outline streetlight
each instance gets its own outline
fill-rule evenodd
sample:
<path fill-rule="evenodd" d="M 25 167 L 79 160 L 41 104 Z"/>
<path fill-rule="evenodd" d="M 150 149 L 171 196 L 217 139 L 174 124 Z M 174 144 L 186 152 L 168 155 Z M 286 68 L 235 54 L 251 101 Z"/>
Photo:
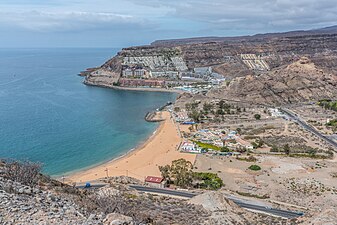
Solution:
<path fill-rule="evenodd" d="M 108 171 L 109 171 L 107 167 L 105 170 L 107 178 L 109 177 Z"/>

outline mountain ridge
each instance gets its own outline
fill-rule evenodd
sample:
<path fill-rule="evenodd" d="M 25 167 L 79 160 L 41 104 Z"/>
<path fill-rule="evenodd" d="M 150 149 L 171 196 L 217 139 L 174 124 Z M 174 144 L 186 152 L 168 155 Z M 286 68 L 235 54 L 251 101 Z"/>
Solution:
<path fill-rule="evenodd" d="M 281 32 L 263 33 L 259 33 L 251 35 L 236 36 L 220 37 L 222 36 L 196 37 L 188 38 L 161 40 L 156 40 L 149 45 L 153 46 L 167 45 L 192 44 L 212 42 L 233 41 L 240 41 L 256 39 L 260 39 L 276 37 L 281 37 L 298 36 L 305 35 L 326 34 L 337 33 L 337 25 L 326 27 L 321 28 L 306 30 L 298 30 Z"/>

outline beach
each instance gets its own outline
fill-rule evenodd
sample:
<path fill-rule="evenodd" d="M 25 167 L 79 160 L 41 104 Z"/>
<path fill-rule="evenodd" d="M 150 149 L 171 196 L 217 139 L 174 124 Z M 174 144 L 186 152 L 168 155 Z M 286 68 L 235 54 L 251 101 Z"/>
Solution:
<path fill-rule="evenodd" d="M 176 150 L 182 140 L 180 136 L 177 126 L 171 118 L 169 112 L 162 112 L 162 116 L 165 120 L 160 125 L 154 134 L 143 144 L 136 149 L 119 158 L 97 166 L 89 169 L 73 173 L 66 177 L 67 182 L 84 183 L 82 182 L 92 181 L 109 176 L 119 176 L 123 175 L 135 178 L 140 180 L 144 180 L 146 176 L 161 176 L 158 166 L 170 164 L 174 160 L 182 158 L 194 163 L 196 155 L 186 153 L 182 153 Z"/>

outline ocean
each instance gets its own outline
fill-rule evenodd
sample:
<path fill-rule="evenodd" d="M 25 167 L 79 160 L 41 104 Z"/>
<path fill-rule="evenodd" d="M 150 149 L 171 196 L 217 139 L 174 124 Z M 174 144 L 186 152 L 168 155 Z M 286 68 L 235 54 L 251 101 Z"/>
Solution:
<path fill-rule="evenodd" d="M 82 84 L 83 78 L 76 75 L 86 68 L 97 66 L 102 64 L 109 58 L 115 55 L 118 49 L 69 49 L 0 49 L 0 158 L 9 158 L 39 162 L 43 164 L 43 172 L 53 176 L 58 176 L 102 163 L 124 154 L 144 141 L 154 132 L 158 124 L 145 122 L 144 117 L 147 112 L 155 109 L 170 101 L 175 101 L 176 95 L 171 93 L 125 91 L 86 86 Z"/>

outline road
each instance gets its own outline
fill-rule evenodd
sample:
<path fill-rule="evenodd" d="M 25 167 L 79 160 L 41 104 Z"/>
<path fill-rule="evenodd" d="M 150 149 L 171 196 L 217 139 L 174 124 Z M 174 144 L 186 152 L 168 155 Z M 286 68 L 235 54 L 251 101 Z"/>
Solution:
<path fill-rule="evenodd" d="M 297 212 L 282 210 L 264 206 L 259 204 L 254 204 L 253 202 L 249 203 L 247 201 L 238 199 L 237 197 L 230 197 L 226 197 L 231 200 L 239 206 L 245 209 L 268 214 L 279 217 L 281 217 L 289 219 L 296 218 L 303 215 L 303 213 L 301 212 Z M 130 187 L 135 189 L 140 192 L 145 192 L 150 193 L 161 194 L 180 197 L 189 198 L 196 196 L 196 194 L 183 191 L 178 191 L 166 189 L 158 188 L 147 187 L 135 185 L 130 185 Z"/>
<path fill-rule="evenodd" d="M 306 122 L 294 113 L 288 109 L 282 108 L 281 107 L 281 111 L 282 111 L 286 114 L 293 120 L 303 127 L 306 130 L 312 133 L 320 138 L 324 140 L 328 143 L 335 148 L 335 152 L 337 152 L 337 143 L 333 141 L 333 140 L 326 136 L 322 134 L 314 128 L 306 123 Z"/>
<path fill-rule="evenodd" d="M 248 210 L 250 210 L 272 215 L 289 219 L 296 218 L 303 215 L 303 213 L 301 212 L 296 212 L 284 210 L 276 209 L 271 207 L 265 206 L 258 204 L 251 203 L 247 203 L 247 201 L 241 200 L 236 197 L 235 198 L 228 196 L 230 197 L 226 197 L 231 200 L 239 206 Z"/>
<path fill-rule="evenodd" d="M 191 198 L 195 196 L 196 196 L 196 194 L 188 192 L 182 191 L 178 191 L 167 189 L 159 188 L 155 188 L 142 186 L 134 185 L 130 185 L 130 187 L 135 189 L 140 192 L 145 192 L 159 194 L 174 196 L 178 197 Z"/>

